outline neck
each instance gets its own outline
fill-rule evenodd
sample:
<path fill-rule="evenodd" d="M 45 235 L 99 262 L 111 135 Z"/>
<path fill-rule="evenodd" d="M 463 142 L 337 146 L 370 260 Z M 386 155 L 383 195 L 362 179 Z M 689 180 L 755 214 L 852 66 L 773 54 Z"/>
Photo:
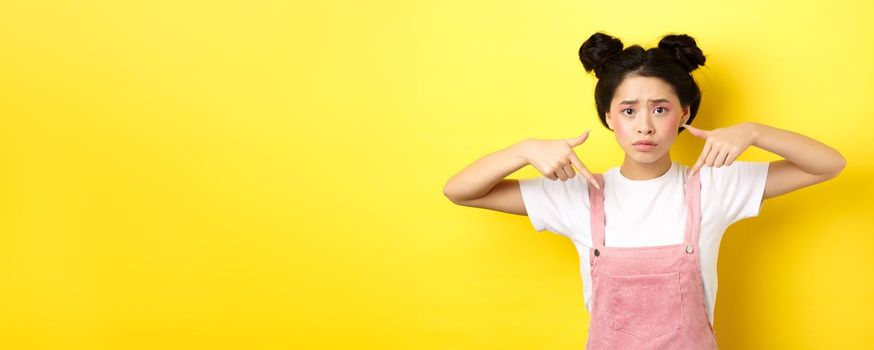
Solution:
<path fill-rule="evenodd" d="M 632 180 L 647 180 L 656 178 L 662 176 L 671 168 L 672 162 L 670 155 L 670 152 L 666 152 L 661 158 L 651 163 L 641 163 L 634 160 L 626 154 L 624 161 L 620 169 L 621 174 L 625 177 Z"/>

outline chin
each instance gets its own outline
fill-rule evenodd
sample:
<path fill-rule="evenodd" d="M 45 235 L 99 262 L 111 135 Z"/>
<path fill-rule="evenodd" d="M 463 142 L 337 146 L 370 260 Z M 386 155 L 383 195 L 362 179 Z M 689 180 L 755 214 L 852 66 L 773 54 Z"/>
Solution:
<path fill-rule="evenodd" d="M 654 163 L 655 162 L 663 157 L 665 153 L 643 152 L 637 151 L 636 149 L 626 150 L 626 154 L 637 163 L 646 164 Z"/>

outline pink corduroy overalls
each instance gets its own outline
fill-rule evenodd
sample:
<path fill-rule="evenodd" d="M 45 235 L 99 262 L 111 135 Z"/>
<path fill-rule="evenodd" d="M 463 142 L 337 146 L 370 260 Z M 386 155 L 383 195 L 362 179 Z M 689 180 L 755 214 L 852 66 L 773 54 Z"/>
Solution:
<path fill-rule="evenodd" d="M 715 333 L 709 321 L 705 304 L 698 246 L 701 216 L 700 209 L 700 178 L 697 174 L 685 184 L 685 198 L 687 211 L 684 243 L 680 244 L 643 247 L 605 247 L 604 193 L 589 183 L 590 210 L 593 245 L 589 253 L 593 291 L 591 316 L 586 349 L 621 349 L 625 350 L 640 349 L 717 349 Z M 603 174 L 594 174 L 599 184 L 604 189 Z"/>

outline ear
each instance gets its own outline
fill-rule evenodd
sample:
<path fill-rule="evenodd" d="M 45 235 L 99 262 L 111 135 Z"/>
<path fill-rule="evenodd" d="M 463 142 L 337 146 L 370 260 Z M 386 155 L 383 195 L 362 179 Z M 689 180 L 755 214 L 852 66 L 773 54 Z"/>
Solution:
<path fill-rule="evenodd" d="M 609 129 L 612 130 L 613 130 L 612 121 L 610 117 L 609 112 L 605 113 L 605 120 L 607 124 Z"/>
<path fill-rule="evenodd" d="M 681 117 L 681 121 L 680 125 L 686 124 L 690 116 L 690 106 L 689 108 L 688 106 L 683 108 L 683 116 Z"/>

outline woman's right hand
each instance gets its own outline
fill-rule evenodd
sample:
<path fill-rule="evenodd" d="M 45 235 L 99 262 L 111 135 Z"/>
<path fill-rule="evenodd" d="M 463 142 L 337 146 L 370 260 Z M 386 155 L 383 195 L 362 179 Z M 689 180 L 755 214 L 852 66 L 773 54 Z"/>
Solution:
<path fill-rule="evenodd" d="M 584 143 L 588 137 L 590 129 L 579 136 L 574 138 L 566 139 L 550 140 L 528 139 L 524 156 L 526 160 L 546 177 L 552 180 L 561 179 L 563 182 L 577 175 L 573 166 L 578 169 L 581 175 L 588 179 L 596 188 L 601 189 L 594 177 L 574 152 L 573 148 Z"/>

